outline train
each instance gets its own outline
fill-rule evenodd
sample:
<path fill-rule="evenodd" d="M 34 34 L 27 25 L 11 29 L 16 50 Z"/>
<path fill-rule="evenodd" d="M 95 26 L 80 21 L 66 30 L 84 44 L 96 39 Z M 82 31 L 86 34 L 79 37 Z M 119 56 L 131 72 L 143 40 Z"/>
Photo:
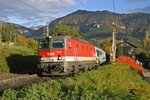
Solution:
<path fill-rule="evenodd" d="M 44 38 L 39 41 L 38 52 L 39 59 L 40 63 L 38 65 L 38 69 L 42 71 L 42 75 L 69 75 L 82 71 L 94 69 L 98 67 L 98 65 L 103 64 L 106 60 L 106 52 L 101 49 L 90 44 L 86 41 L 82 39 L 77 38 L 72 36 L 49 36 L 45 38 Z"/>

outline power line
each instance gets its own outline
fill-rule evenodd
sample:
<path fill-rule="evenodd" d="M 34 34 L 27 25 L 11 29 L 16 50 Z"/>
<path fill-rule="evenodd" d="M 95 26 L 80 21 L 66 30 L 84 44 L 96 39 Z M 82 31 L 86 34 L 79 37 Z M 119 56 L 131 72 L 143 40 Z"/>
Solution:
<path fill-rule="evenodd" d="M 115 0 L 113 0 L 113 10 L 115 14 Z"/>
<path fill-rule="evenodd" d="M 31 5 L 26 3 L 21 0 L 18 0 L 19 2 L 32 8 L 33 9 L 34 9 L 39 12 L 44 13 L 48 13 L 46 12 L 45 12 L 35 7 L 31 6 Z M 52 18 L 47 18 L 47 20 L 51 20 L 53 18 L 57 18 L 49 15 L 46 17 L 50 17 Z"/>
<path fill-rule="evenodd" d="M 28 4 L 20 0 L 17 0 L 20 2 L 36 10 L 40 12 L 44 13 L 44 12 Z"/>
<path fill-rule="evenodd" d="M 21 0 L 18 0 L 19 2 L 32 8 L 39 12 L 44 13 L 48 13 L 46 12 L 45 12 L 37 8 L 30 5 L 26 3 Z M 48 15 L 50 17 L 55 18 L 55 17 Z M 50 19 L 49 17 L 48 19 Z"/>

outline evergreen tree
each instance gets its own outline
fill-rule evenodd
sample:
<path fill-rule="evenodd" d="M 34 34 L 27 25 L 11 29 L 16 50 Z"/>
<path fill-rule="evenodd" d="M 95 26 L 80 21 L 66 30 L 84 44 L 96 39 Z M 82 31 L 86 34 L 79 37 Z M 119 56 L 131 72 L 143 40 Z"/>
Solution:
<path fill-rule="evenodd" d="M 5 26 L 3 26 L 2 29 L 2 40 L 6 42 L 9 42 L 10 38 L 10 31 L 9 27 Z"/>
<path fill-rule="evenodd" d="M 12 39 L 10 40 L 16 44 L 17 34 L 17 30 L 15 25 L 11 23 L 9 26 L 9 27 L 11 34 Z"/>
<path fill-rule="evenodd" d="M 120 45 L 117 47 L 116 55 L 117 59 L 119 56 L 124 56 L 123 49 Z"/>
<path fill-rule="evenodd" d="M 9 24 L 11 25 L 3 25 L 2 30 L 2 40 L 6 42 L 11 42 L 9 41 L 13 42 L 16 42 L 17 34 L 17 30 L 14 24 Z"/>

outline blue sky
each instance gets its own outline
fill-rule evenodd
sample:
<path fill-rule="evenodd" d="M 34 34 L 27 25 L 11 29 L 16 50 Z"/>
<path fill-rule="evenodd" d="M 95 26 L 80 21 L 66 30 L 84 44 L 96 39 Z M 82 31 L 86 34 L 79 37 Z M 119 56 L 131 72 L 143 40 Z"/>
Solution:
<path fill-rule="evenodd" d="M 81 10 L 96 11 L 100 11 L 107 10 L 113 12 L 113 0 L 4 0 L 0 0 L 0 21 L 4 21 L 14 23 L 23 25 L 28 27 L 30 26 L 45 25 L 47 21 L 50 22 L 60 17 L 62 17 L 66 15 L 76 11 L 80 9 Z M 136 12 L 149 13 L 150 15 L 150 0 L 114 0 L 115 1 L 115 5 L 116 13 L 138 13 Z"/>

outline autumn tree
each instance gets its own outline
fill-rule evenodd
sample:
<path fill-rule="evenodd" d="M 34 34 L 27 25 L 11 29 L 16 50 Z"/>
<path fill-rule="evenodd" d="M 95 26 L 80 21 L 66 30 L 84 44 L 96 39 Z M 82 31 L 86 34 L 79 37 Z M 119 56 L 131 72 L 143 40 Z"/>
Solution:
<path fill-rule="evenodd" d="M 150 26 L 149 28 L 146 32 L 145 37 L 143 41 L 143 49 L 145 50 L 147 58 L 149 55 L 150 57 L 150 38 L 149 40 L 150 32 Z"/>
<path fill-rule="evenodd" d="M 27 46 L 28 48 L 37 49 L 38 47 L 38 42 L 37 41 L 30 38 L 28 39 L 27 40 Z"/>
<path fill-rule="evenodd" d="M 100 43 L 99 47 L 103 50 L 108 54 L 110 54 L 110 50 L 111 42 L 112 38 L 111 37 L 106 39 L 101 43 Z"/>
<path fill-rule="evenodd" d="M 57 36 L 59 34 L 64 34 L 74 36 L 81 38 L 82 36 L 78 31 L 76 27 L 66 26 L 68 25 L 59 24 L 61 25 L 56 25 L 54 29 L 51 30 L 51 32 L 53 36 Z"/>
<path fill-rule="evenodd" d="M 19 46 L 23 46 L 27 47 L 27 43 L 28 45 L 26 38 L 19 34 L 17 36 L 17 45 Z"/>
<path fill-rule="evenodd" d="M 108 55 L 110 54 L 110 50 L 112 39 L 112 37 L 108 37 L 110 38 L 106 38 L 105 40 L 102 40 L 104 41 L 100 43 L 99 48 L 100 48 L 105 51 Z M 116 44 L 118 44 L 120 42 L 116 40 Z"/>

